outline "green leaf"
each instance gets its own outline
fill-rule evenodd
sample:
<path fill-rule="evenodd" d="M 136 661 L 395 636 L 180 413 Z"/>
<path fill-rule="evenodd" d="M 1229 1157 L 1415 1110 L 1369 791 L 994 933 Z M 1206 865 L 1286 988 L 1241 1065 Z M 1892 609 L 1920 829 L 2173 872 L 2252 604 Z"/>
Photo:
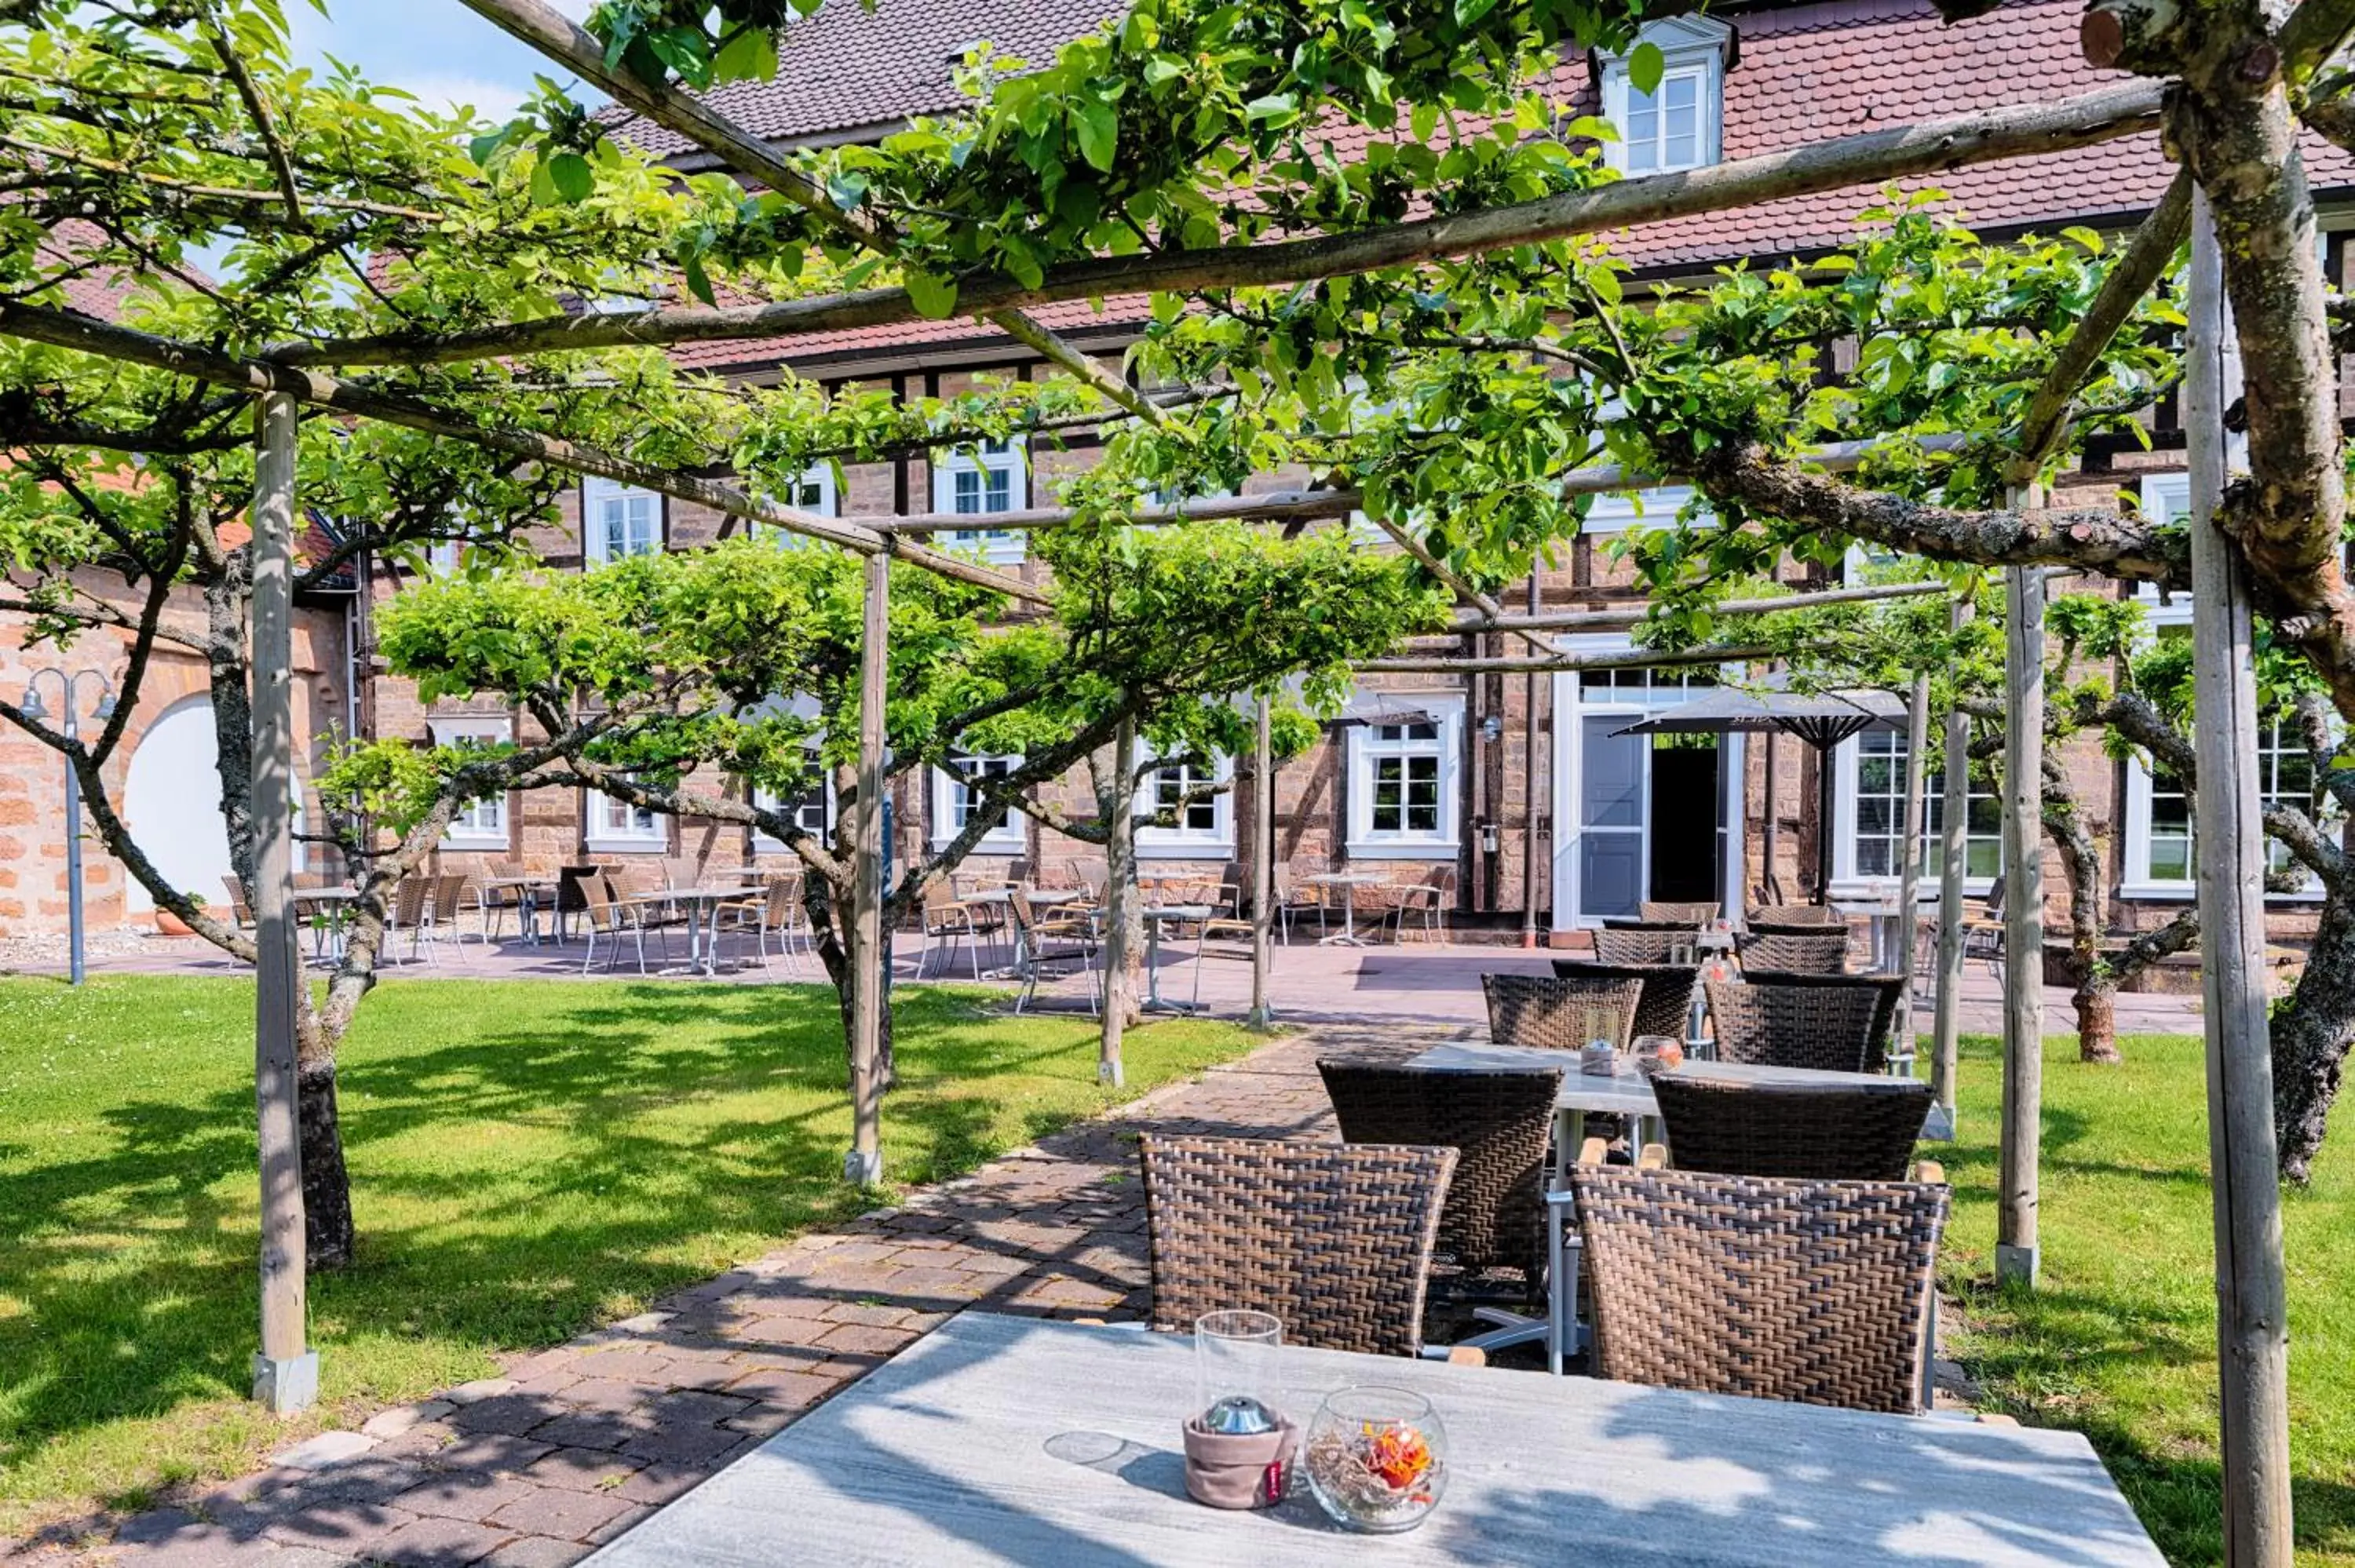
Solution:
<path fill-rule="evenodd" d="M 1665 58 L 1658 45 L 1646 41 L 1638 44 L 1625 58 L 1625 67 L 1629 83 L 1646 97 L 1657 92 L 1665 69 Z"/>
<path fill-rule="evenodd" d="M 1071 122 L 1086 162 L 1100 173 L 1112 169 L 1118 137 L 1117 106 L 1106 99 L 1092 97 L 1076 101 L 1070 111 Z"/>
<path fill-rule="evenodd" d="M 712 77 L 719 82 L 744 79 L 765 81 L 774 79 L 777 65 L 777 53 L 774 35 L 765 27 L 748 25 L 723 45 L 713 61 Z"/>
<path fill-rule="evenodd" d="M 931 273 L 911 270 L 905 276 L 905 285 L 920 315 L 932 320 L 946 319 L 954 313 L 958 293 L 958 285 L 954 280 L 941 278 Z"/>
<path fill-rule="evenodd" d="M 594 173 L 587 159 L 577 153 L 567 151 L 559 153 L 548 160 L 548 172 L 555 195 L 567 204 L 579 203 L 592 195 L 596 185 Z"/>
<path fill-rule="evenodd" d="M 1246 105 L 1247 119 L 1253 123 L 1266 123 L 1276 129 L 1289 123 L 1300 117 L 1297 96 L 1290 93 L 1278 93 L 1254 99 Z"/>
<path fill-rule="evenodd" d="M 690 291 L 707 306 L 717 307 L 714 291 L 698 255 L 689 253 L 683 264 L 684 279 Z"/>

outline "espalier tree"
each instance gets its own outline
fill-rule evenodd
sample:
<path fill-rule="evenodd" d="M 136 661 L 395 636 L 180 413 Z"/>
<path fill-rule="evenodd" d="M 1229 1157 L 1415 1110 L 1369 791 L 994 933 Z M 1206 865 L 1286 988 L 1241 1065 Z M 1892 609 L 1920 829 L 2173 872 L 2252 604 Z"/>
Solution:
<path fill-rule="evenodd" d="M 563 607 L 564 590 L 507 580 L 509 546 L 565 470 L 597 472 L 987 585 L 1003 579 L 787 505 L 806 465 L 1108 421 L 1109 472 L 1073 498 L 1072 542 L 1039 541 L 1078 586 L 1123 553 L 1184 583 L 1219 540 L 1167 547 L 1119 525 L 1145 488 L 1183 493 L 1292 466 L 1423 551 L 1449 584 L 1480 595 L 1555 554 L 1578 524 L 1561 481 L 1600 460 L 1694 480 L 1711 507 L 1647 537 L 1637 564 L 1684 635 L 1705 635 L 1728 587 L 1780 556 L 1830 560 L 1853 538 L 1949 562 L 2060 564 L 2117 576 L 2181 579 L 2185 540 L 2157 522 L 2105 508 L 2013 510 L 2003 481 L 2049 471 L 2086 431 L 2126 425 L 2165 388 L 2181 312 L 2140 256 L 2076 232 L 1991 248 L 1910 201 L 1876 209 L 1854 248 L 1806 267 L 1732 270 L 1700 290 L 1635 293 L 1596 232 L 1646 217 L 1920 175 L 1957 162 L 2106 141 L 2161 122 L 2214 211 L 2248 376 L 2249 465 L 2224 514 L 2283 649 L 2307 661 L 2342 713 L 2355 711 L 2355 613 L 2338 561 L 2346 503 L 2328 318 L 2292 116 L 2333 135 L 2341 76 L 2324 69 L 2355 18 L 2355 0 L 2314 0 L 2282 25 L 2247 6 L 2098 0 L 2085 35 L 2107 62 L 2172 82 L 1959 118 L 1929 135 L 1850 138 L 1839 158 L 1620 184 L 1602 162 L 1598 123 L 1567 118 L 1552 77 L 1566 50 L 1625 50 L 1639 84 L 1661 63 L 1636 37 L 1646 7 L 1582 0 L 1147 0 L 1037 62 L 971 57 L 972 106 L 864 146 L 778 152 L 715 123 L 686 92 L 769 70 L 797 0 L 605 4 L 582 35 L 533 0 L 462 0 L 631 105 L 715 149 L 718 166 L 689 175 L 650 164 L 556 84 L 505 126 L 430 111 L 345 69 L 296 69 L 276 0 L 90 7 L 32 0 L 1 20 L 0 444 L 11 452 L 5 528 L 45 628 L 139 635 L 115 607 L 55 585 L 141 555 L 133 589 L 201 598 L 247 571 L 233 531 L 248 397 L 267 388 L 306 407 L 298 494 L 391 558 L 455 531 L 471 542 L 464 590 Z M 943 404 L 698 380 L 661 355 L 667 345 L 911 320 L 985 315 L 1058 367 L 1038 385 Z M 546 768 L 650 772 L 687 739 L 660 648 L 611 711 L 573 713 L 539 751 L 427 759 L 432 792 L 454 803 Z M 1150 396 L 1077 355 L 1020 313 L 1047 301 L 1144 295 L 1155 325 L 1132 359 Z M 419 846 L 437 836 L 416 763 L 371 751 L 337 773 Z M 1011 660 L 1028 637 L 1117 641 L 1058 589 L 1050 620 L 976 640 Z M 1262 686 L 1299 644 L 1277 638 L 1223 685 L 1135 683 L 1191 701 Z M 231 592 L 207 652 L 223 724 L 237 728 Z M 365 932 L 401 853 L 356 829 Z M 119 325 L 76 314 L 63 291 L 87 275 L 129 281 Z M 1833 478 L 1803 456 L 1824 437 L 1881 441 L 1865 472 Z M 1306 583 L 1338 568 L 1299 541 L 1235 548 Z M 368 981 L 363 968 L 306 1029 L 314 1070 Z M 86 766 L 121 733 L 83 743 L 5 705 L 0 716 Z M 129 501 L 56 499 L 139 453 Z M 1097 727 L 1124 699 L 1071 689 L 1044 709 Z M 120 539 L 92 515 L 133 510 L 191 546 Z M 2183 228 L 2181 192 L 2153 222 L 2161 260 Z M 332 1150 L 331 1102 L 313 1097 L 312 1148 Z M 1371 132 L 1345 157 L 1332 128 Z M 722 732 L 741 716 L 690 705 Z"/>

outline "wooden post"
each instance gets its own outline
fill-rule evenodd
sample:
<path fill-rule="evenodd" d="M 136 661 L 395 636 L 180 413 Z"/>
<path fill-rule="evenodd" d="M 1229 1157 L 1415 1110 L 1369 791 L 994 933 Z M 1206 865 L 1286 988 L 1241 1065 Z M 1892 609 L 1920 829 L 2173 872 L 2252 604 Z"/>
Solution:
<path fill-rule="evenodd" d="M 1273 752 L 1269 700 L 1263 694 L 1258 700 L 1255 714 L 1252 872 L 1252 1000 L 1246 1024 L 1255 1031 L 1271 1027 L 1273 1014 L 1269 997 L 1272 926 L 1273 916 L 1273 859 L 1274 853 L 1274 800 L 1276 786 Z"/>
<path fill-rule="evenodd" d="M 1955 1127 L 1959 1030 L 1959 1006 L 1964 968 L 1963 903 L 1967 855 L 1970 723 L 1967 715 L 1956 705 L 1946 715 L 1944 751 L 1939 927 L 1932 1073 L 1935 1104 L 1945 1111 L 1950 1136 Z M 1958 633 L 1974 615 L 1974 601 L 1967 597 L 1956 599 L 1950 608 L 1950 629 Z"/>
<path fill-rule="evenodd" d="M 252 581 L 251 684 L 253 749 L 250 803 L 254 832 L 251 899 L 257 927 L 256 1077 L 261 1190 L 261 1347 L 253 1361 L 253 1398 L 276 1414 L 292 1414 L 315 1402 L 318 1357 L 307 1349 L 305 1216 L 301 1172 L 296 1038 L 301 973 L 293 893 L 293 754 L 292 696 L 292 572 L 297 412 L 293 398 L 270 394 L 260 400 L 255 500 L 250 513 Z"/>
<path fill-rule="evenodd" d="M 2201 948 L 2219 1328 L 2225 1561 L 2232 1568 L 2287 1568 L 2293 1558 L 2286 1380 L 2286 1301 L 2264 973 L 2264 844 L 2256 765 L 2258 729 L 2250 599 L 2245 569 L 2215 519 L 2230 462 L 2222 411 L 2240 396 L 2239 368 L 2223 299 L 2221 256 L 2208 203 L 2194 199 L 2184 410 L 2190 472 L 2194 657 L 2194 739 L 2198 788 L 2195 853 Z"/>
<path fill-rule="evenodd" d="M 852 1036 L 850 1046 L 853 1143 L 845 1161 L 845 1178 L 862 1186 L 879 1186 L 883 1176 L 880 1144 L 881 1042 L 886 1001 L 882 931 L 882 794 L 884 787 L 889 620 L 889 556 L 879 551 L 865 557 L 858 720 L 859 751 L 854 838 L 856 860 L 850 959 L 852 966 Z"/>
<path fill-rule="evenodd" d="M 1781 902 L 1782 890 L 1776 867 L 1779 852 L 1779 732 L 1770 729 L 1765 734 L 1764 758 L 1763 871 L 1761 885 L 1771 902 Z M 1725 913 L 1731 917 L 1738 916 L 1741 911 L 1730 909 Z"/>
<path fill-rule="evenodd" d="M 2008 598 L 2006 678 L 2007 696 L 2003 830 L 2006 906 L 2003 1087 L 1996 1268 L 1998 1279 L 2035 1286 L 2039 1271 L 2039 1202 L 2042 1035 L 2043 878 L 2041 809 L 2043 755 L 2045 578 L 2041 567 L 2007 567 Z M 2008 503 L 2016 510 L 2041 505 L 2041 485 L 2013 486 Z"/>
<path fill-rule="evenodd" d="M 1114 746 L 1112 798 L 1106 802 L 1106 901 L 1103 942 L 1103 1002 L 1099 1069 L 1100 1081 L 1118 1087 L 1124 1083 L 1123 1038 L 1135 1012 L 1132 971 L 1135 959 L 1135 936 L 1138 927 L 1135 820 L 1136 740 L 1134 718 L 1124 716 L 1118 725 Z"/>
<path fill-rule="evenodd" d="M 1908 746 L 1903 816 L 1903 844 L 1896 927 L 1901 941 L 1896 957 L 1905 981 L 1900 991 L 1897 1033 L 1902 1054 L 1909 1059 L 1913 1055 L 1915 1034 L 1913 1001 L 1913 980 L 1918 932 L 1918 902 L 1923 841 L 1926 831 L 1926 753 L 1928 743 L 1929 674 L 1926 669 L 1917 671 L 1911 694 L 1908 720 Z"/>
<path fill-rule="evenodd" d="M 1539 730 L 1538 723 L 1539 675 L 1534 670 L 1525 676 L 1523 725 L 1524 750 L 1522 768 L 1524 837 L 1522 862 L 1521 947 L 1532 950 L 1539 945 L 1537 916 L 1537 885 L 1540 861 L 1538 834 Z M 1527 588 L 1527 611 L 1532 618 L 1542 612 L 1541 581 L 1534 566 Z"/>

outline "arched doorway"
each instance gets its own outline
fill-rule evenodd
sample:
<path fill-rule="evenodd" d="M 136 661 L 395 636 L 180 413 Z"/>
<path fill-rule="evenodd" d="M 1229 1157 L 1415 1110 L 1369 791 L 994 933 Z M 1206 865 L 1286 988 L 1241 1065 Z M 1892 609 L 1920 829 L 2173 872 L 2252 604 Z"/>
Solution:
<path fill-rule="evenodd" d="M 179 888 L 202 896 L 218 908 L 225 899 L 222 879 L 231 874 L 231 861 L 222 816 L 214 719 L 208 696 L 198 695 L 173 705 L 148 727 L 128 766 L 123 791 L 123 815 L 132 837 L 167 880 Z M 155 902 L 142 885 L 130 879 L 126 905 L 135 914 L 152 909 Z"/>

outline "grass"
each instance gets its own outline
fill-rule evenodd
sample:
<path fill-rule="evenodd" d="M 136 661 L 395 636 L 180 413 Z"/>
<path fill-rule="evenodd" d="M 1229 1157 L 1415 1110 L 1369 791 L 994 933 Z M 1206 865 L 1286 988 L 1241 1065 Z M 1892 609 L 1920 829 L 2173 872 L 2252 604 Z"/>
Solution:
<path fill-rule="evenodd" d="M 2212 1235 L 2202 1043 L 2189 1037 L 2128 1037 L 2122 1067 L 2081 1065 L 2073 1037 L 2054 1037 L 2046 1049 L 2041 1213 L 2042 1286 L 2036 1293 L 1992 1288 L 1999 1060 L 1992 1041 L 1967 1042 L 1961 1086 L 1964 1137 L 1945 1160 L 1957 1202 L 1942 1263 L 1947 1289 L 1962 1297 L 1966 1324 L 1957 1341 L 1965 1366 L 1986 1385 L 1990 1404 L 2031 1423 L 2081 1429 L 2090 1436 L 2170 1563 L 2221 1563 Z M 2355 1130 L 2340 1128 L 2318 1161 L 2311 1189 L 2285 1193 L 2284 1218 L 2290 1285 L 2292 1440 L 2298 1563 L 2355 1566 Z"/>
<path fill-rule="evenodd" d="M 832 994 L 814 987 L 396 980 L 368 1001 L 341 1055 L 342 1115 L 361 1238 L 357 1266 L 312 1285 L 312 1343 L 323 1351 L 324 1408 L 292 1432 L 243 1402 L 257 1308 L 250 984 L 223 978 L 94 979 L 79 993 L 52 980 L 0 979 L 0 1538 L 98 1504 L 134 1508 L 167 1484 L 240 1472 L 299 1432 L 493 1372 L 499 1353 L 548 1346 L 868 1204 L 838 1181 L 849 1134 L 846 1072 Z M 1250 1035 L 1212 1022 L 1164 1022 L 1129 1035 L 1126 1095 L 1099 1089 L 1089 1021 L 994 1015 L 979 992 L 909 988 L 894 1000 L 900 1085 L 886 1105 L 887 1179 L 906 1184 L 944 1179 L 1131 1096 L 1248 1050 Z"/>

